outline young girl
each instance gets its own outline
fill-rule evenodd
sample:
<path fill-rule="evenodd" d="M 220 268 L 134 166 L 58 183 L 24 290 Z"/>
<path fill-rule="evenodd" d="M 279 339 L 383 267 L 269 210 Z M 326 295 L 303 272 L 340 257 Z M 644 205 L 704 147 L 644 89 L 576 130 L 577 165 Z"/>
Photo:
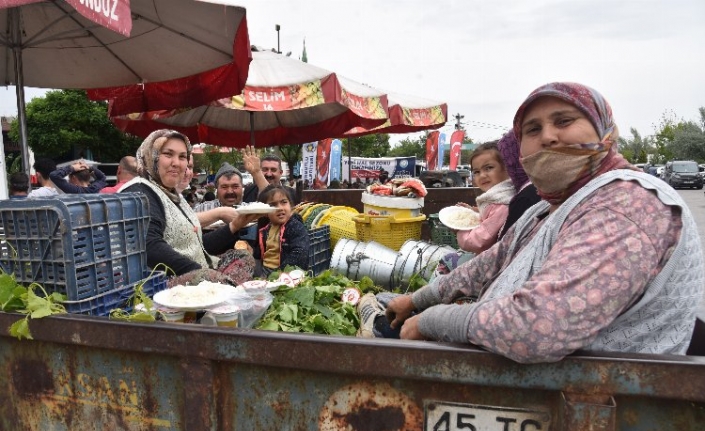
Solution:
<path fill-rule="evenodd" d="M 308 259 L 309 239 L 308 232 L 303 223 L 301 216 L 292 212 L 289 196 L 285 188 L 279 185 L 269 185 L 258 195 L 258 201 L 267 204 L 278 209 L 268 215 L 269 221 L 259 229 L 257 245 L 254 249 L 254 256 L 257 261 L 255 272 L 255 277 L 267 277 L 271 272 L 290 266 L 296 266 L 305 270 L 308 269 Z"/>
<path fill-rule="evenodd" d="M 488 143 L 478 146 L 473 153 L 470 161 L 473 177 L 473 182 L 483 193 L 475 199 L 479 210 L 481 222 L 479 226 L 471 230 L 463 231 L 458 231 L 457 236 L 459 247 L 464 250 L 478 254 L 486 250 L 497 242 L 500 231 L 508 217 L 508 205 L 515 193 L 515 189 L 507 171 L 496 143 Z M 466 204 L 458 203 L 459 206 L 470 207 Z"/>
<path fill-rule="evenodd" d="M 461 264 L 473 258 L 475 254 L 478 254 L 488 249 L 498 241 L 500 232 L 507 219 L 509 211 L 509 203 L 515 194 L 515 189 L 503 161 L 496 142 L 491 142 L 479 145 L 472 154 L 470 162 L 473 175 L 473 182 L 483 193 L 475 199 L 480 213 L 481 224 L 474 229 L 457 232 L 457 239 L 460 250 L 456 253 L 452 253 L 445 256 L 440 260 L 434 273 L 433 278 L 439 275 L 447 274 Z M 459 203 L 456 205 L 471 208 L 467 203 Z"/>

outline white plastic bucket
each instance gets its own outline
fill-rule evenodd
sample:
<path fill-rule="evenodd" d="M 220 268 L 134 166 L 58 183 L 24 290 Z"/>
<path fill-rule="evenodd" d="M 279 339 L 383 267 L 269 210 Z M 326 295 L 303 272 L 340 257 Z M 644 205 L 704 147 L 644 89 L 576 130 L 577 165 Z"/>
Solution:
<path fill-rule="evenodd" d="M 411 278 L 415 273 L 428 281 L 431 277 L 439 260 L 445 255 L 456 252 L 455 248 L 445 245 L 438 245 L 416 240 L 407 240 L 402 246 L 395 261 L 393 271 L 393 287 L 399 287 L 404 288 L 408 287 Z"/>
<path fill-rule="evenodd" d="M 353 280 L 359 281 L 362 277 L 367 276 L 371 278 L 377 285 L 387 289 L 391 289 L 392 275 L 395 261 L 397 260 L 397 252 L 383 245 L 373 241 L 369 242 L 364 242 L 343 238 L 336 245 L 331 260 L 331 268 Z"/>

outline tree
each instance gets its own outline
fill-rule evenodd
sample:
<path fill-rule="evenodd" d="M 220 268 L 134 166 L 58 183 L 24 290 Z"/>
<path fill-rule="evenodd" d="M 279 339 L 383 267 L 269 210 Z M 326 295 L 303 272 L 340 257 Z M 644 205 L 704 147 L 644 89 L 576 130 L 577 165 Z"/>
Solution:
<path fill-rule="evenodd" d="M 699 124 L 691 121 L 678 120 L 674 113 L 664 113 L 658 130 L 655 136 L 657 151 L 662 160 L 670 160 L 675 159 L 705 161 L 705 108 L 701 107 L 699 111 L 701 117 Z"/>
<path fill-rule="evenodd" d="M 240 166 L 242 159 L 241 153 L 236 149 L 232 148 L 225 152 L 221 151 L 221 147 L 209 145 L 205 145 L 202 154 L 194 155 L 194 171 L 204 169 L 208 175 L 215 174 L 225 161 L 235 167 Z"/>
<path fill-rule="evenodd" d="M 300 144 L 296 145 L 287 145 L 278 147 L 281 155 L 282 160 L 288 164 L 290 171 L 290 176 L 293 176 L 293 168 L 298 161 L 302 159 L 302 149 L 303 145 Z"/>
<path fill-rule="evenodd" d="M 134 155 L 142 139 L 121 133 L 108 119 L 106 102 L 90 102 L 83 90 L 51 90 L 43 97 L 34 99 L 28 103 L 26 109 L 27 115 L 28 145 L 36 155 L 59 159 L 63 156 L 70 159 L 76 155 L 90 150 L 96 160 L 103 162 L 115 162 L 125 155 Z M 19 123 L 15 120 L 11 125 L 10 138 L 19 141 Z"/>
<path fill-rule="evenodd" d="M 369 135 L 358 137 L 342 139 L 343 145 L 343 150 L 342 152 L 344 157 L 348 157 L 348 149 L 350 146 L 350 157 L 366 157 L 370 158 L 383 157 L 387 157 L 390 151 L 389 134 L 373 134 Z"/>
<path fill-rule="evenodd" d="M 411 139 L 407 138 L 402 140 L 387 153 L 391 157 L 405 157 L 414 156 L 418 159 L 422 160 L 425 158 L 426 146 L 426 137 L 420 137 L 416 139 Z"/>
<path fill-rule="evenodd" d="M 650 137 L 642 138 L 638 131 L 634 128 L 631 128 L 630 131 L 632 135 L 632 139 L 628 140 L 621 137 L 619 139 L 619 151 L 626 159 L 632 163 L 647 163 L 647 154 L 653 150 L 652 140 Z"/>

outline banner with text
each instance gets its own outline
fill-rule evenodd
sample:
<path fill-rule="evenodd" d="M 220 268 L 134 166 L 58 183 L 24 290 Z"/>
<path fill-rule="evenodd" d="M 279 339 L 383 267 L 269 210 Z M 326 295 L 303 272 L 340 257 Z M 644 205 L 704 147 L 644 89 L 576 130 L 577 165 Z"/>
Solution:
<path fill-rule="evenodd" d="M 462 130 L 458 130 L 453 132 L 451 136 L 450 147 L 450 153 L 449 170 L 456 170 L 459 163 L 461 163 L 460 159 L 463 139 L 464 139 L 465 132 Z"/>
<path fill-rule="evenodd" d="M 390 179 L 396 177 L 402 177 L 407 176 L 412 178 L 415 174 L 415 169 L 416 161 L 415 157 L 401 157 L 369 158 L 354 157 L 343 159 L 343 179 L 354 183 L 358 178 L 364 183 L 368 177 L 370 182 L 379 178 L 380 170 L 383 169 L 388 173 Z M 347 176 L 349 171 L 352 179 Z"/>
<path fill-rule="evenodd" d="M 316 172 L 317 143 L 318 142 L 313 142 L 304 144 L 303 143 L 302 156 L 301 170 L 300 172 L 302 181 L 306 182 L 307 180 L 309 185 L 312 185 L 315 178 Z"/>
<path fill-rule="evenodd" d="M 426 166 L 428 170 L 437 170 L 438 152 L 438 145 L 439 131 L 434 131 L 429 133 L 427 138 L 426 145 Z"/>
<path fill-rule="evenodd" d="M 330 181 L 341 181 L 341 170 L 342 148 L 342 142 L 338 139 L 333 139 L 331 147 L 330 176 Z"/>

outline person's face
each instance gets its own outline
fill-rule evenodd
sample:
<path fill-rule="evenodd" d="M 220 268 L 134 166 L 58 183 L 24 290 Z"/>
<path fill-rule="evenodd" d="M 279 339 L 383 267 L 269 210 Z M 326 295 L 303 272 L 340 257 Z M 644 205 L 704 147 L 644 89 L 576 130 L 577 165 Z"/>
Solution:
<path fill-rule="evenodd" d="M 240 204 L 242 201 L 243 189 L 241 180 L 238 175 L 235 174 L 228 178 L 224 175 L 219 178 L 216 192 L 216 196 L 222 206 L 231 206 Z"/>
<path fill-rule="evenodd" d="M 193 156 L 190 156 L 184 174 L 182 181 L 179 183 L 178 188 L 182 190 L 187 189 L 190 185 L 191 180 L 193 177 L 193 169 L 194 165 L 193 160 Z"/>
<path fill-rule="evenodd" d="M 493 151 L 487 151 L 475 156 L 472 160 L 472 166 L 473 180 L 476 186 L 485 192 L 495 185 L 509 178 L 505 168 L 497 159 L 497 154 Z"/>
<path fill-rule="evenodd" d="M 541 97 L 532 103 L 526 111 L 521 126 L 521 156 L 526 157 L 544 149 L 574 145 L 599 142 L 600 138 L 590 120 L 579 110 L 571 104 L 560 99 L 552 97 Z"/>
<path fill-rule="evenodd" d="M 280 185 L 281 176 L 283 172 L 280 168 L 278 161 L 263 160 L 261 163 L 261 170 L 263 174 L 269 183 L 273 185 Z"/>
<path fill-rule="evenodd" d="M 185 142 L 176 138 L 170 138 L 161 149 L 157 166 L 159 178 L 164 186 L 168 188 L 175 188 L 183 178 L 187 165 L 187 148 Z"/>
<path fill-rule="evenodd" d="M 272 207 L 278 208 L 277 210 L 269 214 L 270 222 L 276 225 L 283 225 L 288 221 L 292 214 L 292 209 L 288 196 L 277 190 L 267 202 Z"/>

